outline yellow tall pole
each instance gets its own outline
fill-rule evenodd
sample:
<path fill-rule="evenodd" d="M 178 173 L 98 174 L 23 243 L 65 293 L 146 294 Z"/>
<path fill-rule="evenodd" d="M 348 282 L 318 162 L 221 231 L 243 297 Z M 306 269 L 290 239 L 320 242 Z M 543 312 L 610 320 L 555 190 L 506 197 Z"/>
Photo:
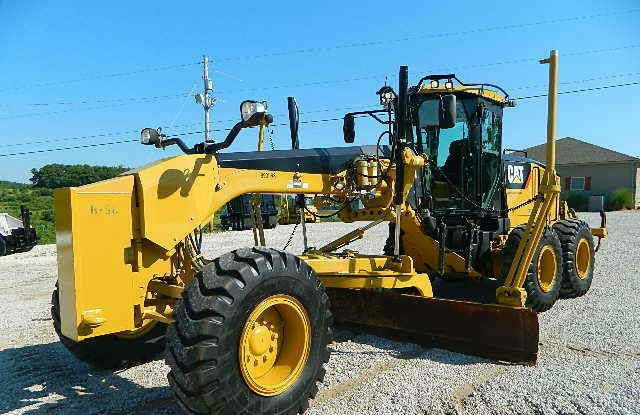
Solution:
<path fill-rule="evenodd" d="M 546 167 L 550 173 L 555 174 L 555 162 L 556 158 L 555 149 L 556 127 L 556 120 L 557 112 L 556 108 L 557 104 L 557 84 L 558 50 L 552 50 L 550 54 L 549 58 L 540 61 L 541 64 L 550 64 L 549 73 L 548 109 L 547 132 L 546 161 L 547 166 Z"/>
<path fill-rule="evenodd" d="M 259 127 L 259 132 L 258 145 L 257 147 L 258 151 L 264 151 L 265 132 L 266 128 L 265 124 L 260 124 Z"/>
<path fill-rule="evenodd" d="M 541 64 L 549 64 L 548 120 L 547 118 L 546 168 L 539 189 L 539 198 L 535 203 L 529 218 L 525 231 L 516 251 L 513 261 L 503 285 L 496 290 L 496 297 L 499 304 L 524 307 L 526 302 L 526 292 L 523 288 L 527 273 L 537 249 L 544 231 L 544 227 L 548 224 L 550 213 L 556 203 L 560 188 L 555 169 L 555 150 L 557 90 L 557 77 L 558 55 L 557 50 L 552 50 L 549 57 L 540 61 Z"/>

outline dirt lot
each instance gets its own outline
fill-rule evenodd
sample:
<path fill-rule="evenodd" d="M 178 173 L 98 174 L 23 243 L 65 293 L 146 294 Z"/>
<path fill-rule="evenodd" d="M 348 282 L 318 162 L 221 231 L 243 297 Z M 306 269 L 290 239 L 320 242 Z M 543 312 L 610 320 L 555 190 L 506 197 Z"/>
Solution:
<path fill-rule="evenodd" d="M 332 357 L 327 366 L 327 377 L 307 414 L 369 414 L 384 413 L 413 414 L 640 414 L 640 324 L 640 214 L 634 211 L 609 214 L 610 236 L 598 254 L 594 282 L 587 296 L 560 302 L 550 311 L 540 315 L 540 350 L 538 366 L 530 367 L 504 364 L 480 358 L 390 341 L 371 336 L 340 332 L 331 347 Z M 180 414 L 166 380 L 167 367 L 160 360 L 114 372 L 96 371 L 71 357 L 59 343 L 51 325 L 48 304 L 57 273 L 54 245 L 37 246 L 32 252 L 0 258 L 0 412 L 16 414 L 74 414 L 99 413 Z M 214 257 L 235 247 L 251 245 L 250 233 L 246 231 L 211 235 L 205 239 L 205 253 Z M 310 225 L 310 242 L 317 245 L 354 226 L 336 223 Z M 380 253 L 386 228 L 382 225 L 371 231 L 369 238 L 351 246 L 366 253 Z M 270 246 L 282 248 L 293 228 L 290 224 L 266 232 Z M 298 234 L 289 250 L 298 253 L 302 245 Z M 597 215 L 584 214 L 591 223 L 597 224 Z"/>

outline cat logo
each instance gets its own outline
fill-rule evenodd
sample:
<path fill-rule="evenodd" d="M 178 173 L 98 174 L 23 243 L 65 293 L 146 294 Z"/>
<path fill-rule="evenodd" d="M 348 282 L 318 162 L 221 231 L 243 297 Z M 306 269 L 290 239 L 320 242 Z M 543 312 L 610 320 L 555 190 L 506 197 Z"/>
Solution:
<path fill-rule="evenodd" d="M 514 184 L 522 184 L 524 181 L 524 166 L 520 165 L 508 165 L 507 167 L 508 179 L 509 183 Z"/>

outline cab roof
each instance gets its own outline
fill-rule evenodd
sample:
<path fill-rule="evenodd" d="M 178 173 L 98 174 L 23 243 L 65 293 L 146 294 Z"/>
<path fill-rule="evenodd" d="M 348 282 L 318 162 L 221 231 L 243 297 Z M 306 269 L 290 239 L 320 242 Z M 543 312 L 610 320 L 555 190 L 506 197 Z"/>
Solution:
<path fill-rule="evenodd" d="M 429 83 L 424 83 L 416 93 L 422 95 L 440 94 L 445 93 L 449 94 L 453 93 L 455 94 L 462 93 L 474 95 L 485 98 L 501 106 L 508 106 L 510 101 L 502 93 L 482 87 L 475 86 L 455 85 L 451 88 L 446 88 L 442 85 L 433 88 Z"/>

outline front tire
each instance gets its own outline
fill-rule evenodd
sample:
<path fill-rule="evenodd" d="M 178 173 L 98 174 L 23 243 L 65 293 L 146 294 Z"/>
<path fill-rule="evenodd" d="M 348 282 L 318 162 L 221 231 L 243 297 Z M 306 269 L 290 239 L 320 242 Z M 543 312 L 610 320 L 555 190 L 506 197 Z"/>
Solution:
<path fill-rule="evenodd" d="M 166 325 L 161 323 L 149 322 L 147 327 L 143 328 L 138 334 L 130 333 L 113 334 L 89 338 L 80 342 L 74 341 L 62 335 L 59 302 L 59 292 L 57 281 L 51 300 L 51 314 L 54 328 L 62 344 L 73 356 L 90 365 L 102 369 L 111 369 L 133 364 L 147 362 L 161 355 L 164 348 Z"/>
<path fill-rule="evenodd" d="M 308 400 L 317 394 L 317 382 L 324 379 L 323 363 L 328 361 L 331 317 L 327 295 L 315 272 L 304 262 L 294 255 L 272 249 L 255 248 L 237 250 L 221 256 L 205 267 L 186 288 L 175 312 L 176 323 L 169 327 L 166 360 L 171 369 L 168 378 L 175 391 L 179 404 L 190 414 L 277 414 L 290 415 L 304 412 L 308 407 Z"/>
<path fill-rule="evenodd" d="M 574 298 L 584 295 L 589 289 L 593 280 L 595 251 L 593 238 L 589 226 L 585 221 L 577 219 L 560 220 L 553 226 L 560 239 L 562 247 L 563 259 L 563 277 L 559 295 L 563 298 Z"/>
<path fill-rule="evenodd" d="M 552 228 L 546 227 L 533 257 L 523 285 L 527 295 L 525 306 L 539 313 L 549 310 L 555 303 L 559 296 L 562 279 L 562 250 L 560 240 Z M 514 258 L 518 245 L 524 234 L 526 225 L 521 225 L 511 231 L 503 249 L 503 266 L 502 275 L 505 279 Z"/>

